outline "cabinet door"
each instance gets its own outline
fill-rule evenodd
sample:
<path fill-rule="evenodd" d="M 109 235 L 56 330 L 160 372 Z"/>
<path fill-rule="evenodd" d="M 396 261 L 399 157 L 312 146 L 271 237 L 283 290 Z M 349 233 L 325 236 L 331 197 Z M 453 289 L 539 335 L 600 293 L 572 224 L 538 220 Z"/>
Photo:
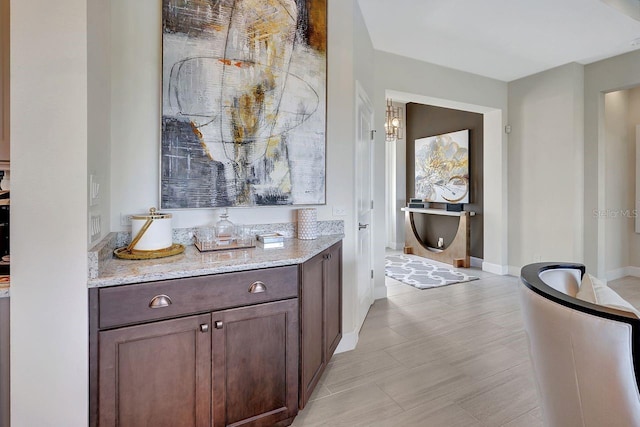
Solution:
<path fill-rule="evenodd" d="M 262 304 L 212 313 L 213 329 L 213 427 L 234 426 L 271 426 L 281 421 L 290 419 L 297 414 L 298 380 L 298 299 L 291 299 L 282 301 Z"/>
<path fill-rule="evenodd" d="M 301 290 L 300 294 L 301 314 L 300 322 L 301 350 L 301 358 L 300 381 L 301 385 L 299 407 L 303 408 L 311 395 L 325 367 L 325 356 L 324 311 L 323 307 L 324 293 L 323 279 L 325 266 L 324 264 L 326 251 L 319 254 L 302 264 L 301 271 Z"/>
<path fill-rule="evenodd" d="M 325 333 L 325 363 L 328 363 L 332 356 L 342 337 L 342 245 L 341 241 L 330 248 L 324 260 L 325 267 L 324 272 L 324 301 Z"/>
<path fill-rule="evenodd" d="M 99 342 L 99 427 L 138 427 L 142 426 L 165 427 L 211 427 L 211 348 L 210 315 L 206 314 L 99 332 L 98 338 Z"/>

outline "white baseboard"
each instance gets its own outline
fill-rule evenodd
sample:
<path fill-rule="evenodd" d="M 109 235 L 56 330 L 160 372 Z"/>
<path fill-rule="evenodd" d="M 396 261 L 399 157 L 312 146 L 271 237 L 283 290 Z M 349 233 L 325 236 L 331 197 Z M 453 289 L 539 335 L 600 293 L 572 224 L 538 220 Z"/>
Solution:
<path fill-rule="evenodd" d="M 511 276 L 520 277 L 521 269 L 521 267 L 513 266 L 508 266 L 507 271 L 508 269 L 508 273 L 507 274 Z"/>
<path fill-rule="evenodd" d="M 628 267 L 624 267 L 617 269 L 608 271 L 606 274 L 606 281 L 614 280 L 628 276 L 636 277 L 640 277 L 640 267 L 630 266 L 626 266 Z"/>
<path fill-rule="evenodd" d="M 482 268 L 483 263 L 483 259 L 475 257 L 470 257 L 470 263 L 471 267 L 478 268 Z"/>
<path fill-rule="evenodd" d="M 387 290 L 386 286 L 381 286 L 383 287 L 375 287 L 374 290 L 374 300 L 387 298 Z"/>
<path fill-rule="evenodd" d="M 496 264 L 489 263 L 483 261 L 482 264 L 482 270 L 485 271 L 495 274 L 500 275 L 506 275 L 510 272 L 508 268 L 509 267 Z"/>
<path fill-rule="evenodd" d="M 386 247 L 391 249 L 394 250 L 402 250 L 404 247 L 404 242 L 387 242 L 387 243 Z"/>
<path fill-rule="evenodd" d="M 356 348 L 358 341 L 358 331 L 352 331 L 354 332 L 344 333 L 341 340 L 338 345 L 335 351 L 335 354 L 353 350 Z"/>

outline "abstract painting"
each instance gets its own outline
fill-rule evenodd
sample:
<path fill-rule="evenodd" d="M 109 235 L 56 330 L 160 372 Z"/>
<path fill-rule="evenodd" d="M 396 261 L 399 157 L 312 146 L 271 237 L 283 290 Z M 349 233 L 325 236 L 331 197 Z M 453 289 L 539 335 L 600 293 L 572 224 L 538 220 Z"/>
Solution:
<path fill-rule="evenodd" d="M 326 59 L 327 35 L 326 0 L 163 0 L 163 73 L 161 171 L 161 207 L 167 209 L 312 204 L 325 204 L 326 90 Z"/>
<path fill-rule="evenodd" d="M 469 129 L 415 140 L 415 197 L 431 202 L 450 203 L 469 203 Z"/>

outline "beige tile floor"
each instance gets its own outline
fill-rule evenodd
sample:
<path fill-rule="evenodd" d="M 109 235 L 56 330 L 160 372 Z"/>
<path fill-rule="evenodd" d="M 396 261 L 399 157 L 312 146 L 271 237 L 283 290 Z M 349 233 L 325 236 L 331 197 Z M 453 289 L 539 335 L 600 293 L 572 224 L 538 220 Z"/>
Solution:
<path fill-rule="evenodd" d="M 520 313 L 517 277 L 497 276 L 471 268 L 471 273 L 480 276 L 480 280 L 422 291 L 387 277 L 388 299 L 375 301 L 362 328 L 356 350 L 335 355 L 326 370 L 311 400 L 294 422 L 293 426 L 333 426 L 402 427 L 419 426 L 473 427 L 477 426 L 534 427 L 542 426 L 541 417 Z M 626 299 L 640 301 L 640 279 L 625 278 L 611 283 Z"/>

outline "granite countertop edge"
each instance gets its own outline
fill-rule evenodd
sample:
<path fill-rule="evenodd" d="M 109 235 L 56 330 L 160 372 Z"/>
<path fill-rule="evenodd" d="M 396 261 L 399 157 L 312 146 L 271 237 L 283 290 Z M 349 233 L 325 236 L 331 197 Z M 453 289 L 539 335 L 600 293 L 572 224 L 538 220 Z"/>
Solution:
<path fill-rule="evenodd" d="M 259 247 L 248 250 L 259 259 L 220 261 L 213 261 L 217 265 L 207 265 L 209 262 L 198 262 L 197 257 L 217 256 L 218 252 L 205 252 L 201 253 L 192 245 L 187 246 L 185 253 L 182 257 L 171 263 L 171 257 L 163 258 L 160 265 L 153 265 L 153 261 L 134 261 L 113 259 L 107 261 L 107 264 L 97 277 L 88 279 L 88 288 L 97 288 L 183 278 L 251 270 L 301 264 L 344 238 L 344 233 L 320 236 L 314 240 L 299 241 L 294 238 L 285 239 L 285 247 L 276 249 L 263 249 Z M 240 252 L 232 251 L 224 251 L 232 256 Z"/>

